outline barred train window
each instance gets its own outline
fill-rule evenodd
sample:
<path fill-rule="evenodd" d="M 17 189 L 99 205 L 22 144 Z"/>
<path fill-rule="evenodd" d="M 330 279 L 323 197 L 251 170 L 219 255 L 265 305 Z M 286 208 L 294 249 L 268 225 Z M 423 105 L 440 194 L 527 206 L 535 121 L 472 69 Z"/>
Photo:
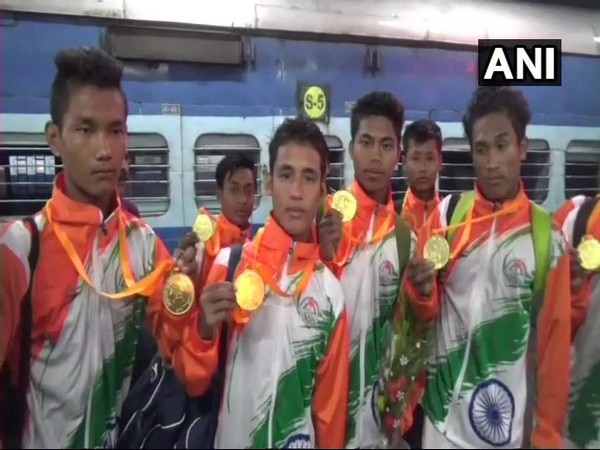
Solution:
<path fill-rule="evenodd" d="M 443 164 L 439 179 L 439 188 L 442 195 L 465 191 L 473 189 L 475 177 L 468 141 L 463 138 L 448 138 L 443 141 Z M 528 196 L 539 204 L 547 198 L 549 183 L 550 157 L 550 150 L 548 144 L 545 140 L 538 140 L 532 139 L 529 144 L 529 149 L 526 160 L 522 166 L 521 177 Z"/>
<path fill-rule="evenodd" d="M 327 178 L 327 183 L 328 191 L 332 192 L 343 189 L 345 188 L 344 171 L 345 164 L 344 163 L 344 159 L 345 151 L 341 140 L 336 136 L 326 135 L 325 137 L 329 150 L 329 170 Z"/>
<path fill-rule="evenodd" d="M 56 174 L 62 169 L 60 159 L 51 154 L 44 133 L 14 133 L 6 132 L 0 134 L 0 221 L 15 217 L 21 217 L 34 214 L 43 208 L 45 203 L 51 196 L 53 181 Z"/>
<path fill-rule="evenodd" d="M 565 157 L 565 197 L 568 199 L 576 195 L 596 196 L 599 186 L 600 148 L 600 141 L 590 141 L 574 140 L 569 143 Z"/>
<path fill-rule="evenodd" d="M 260 148 L 258 140 L 253 135 L 241 134 L 226 134 L 211 133 L 200 135 L 197 139 L 194 146 L 194 189 L 197 206 L 206 208 L 213 213 L 217 213 L 221 210 L 216 195 L 218 190 L 215 178 L 216 167 L 220 160 L 230 153 L 244 153 L 255 162 L 255 174 L 257 191 L 255 209 L 258 205 L 258 193 L 260 178 Z"/>
<path fill-rule="evenodd" d="M 406 182 L 406 178 L 403 176 L 402 171 L 401 164 L 398 164 L 391 178 L 392 198 L 395 202 L 402 200 L 407 190 Z"/>
<path fill-rule="evenodd" d="M 130 177 L 126 185 L 125 197 L 135 203 L 143 216 L 158 216 L 167 212 L 170 202 L 169 153 L 167 141 L 162 135 L 154 133 L 130 133 L 128 140 L 128 151 L 131 162 L 130 167 Z"/>
<path fill-rule="evenodd" d="M 61 161 L 51 153 L 44 134 L 40 133 L 0 133 L 0 217 L 21 217 L 33 214 L 43 208 L 46 201 L 51 196 L 54 177 L 62 170 Z M 155 134 L 130 134 L 129 139 L 129 151 L 132 161 L 130 168 L 130 179 L 127 183 L 125 196 L 135 202 L 143 216 L 162 214 L 167 211 L 169 203 L 168 162 L 167 143 L 162 136 Z"/>

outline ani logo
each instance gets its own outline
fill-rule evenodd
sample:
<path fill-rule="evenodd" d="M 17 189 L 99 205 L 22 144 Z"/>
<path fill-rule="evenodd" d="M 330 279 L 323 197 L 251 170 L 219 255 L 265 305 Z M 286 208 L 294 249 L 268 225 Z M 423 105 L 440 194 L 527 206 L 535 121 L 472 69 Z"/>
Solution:
<path fill-rule="evenodd" d="M 313 448 L 310 440 L 310 436 L 307 434 L 297 434 L 292 436 L 291 436 L 282 448 L 287 449 L 308 449 Z"/>
<path fill-rule="evenodd" d="M 508 285 L 512 287 L 520 287 L 527 284 L 527 279 L 528 275 L 527 270 L 527 266 L 523 260 L 514 258 L 510 260 L 507 256 L 504 261 L 503 268 L 503 273 L 505 278 Z"/>
<path fill-rule="evenodd" d="M 300 316 L 307 326 L 313 327 L 318 323 L 318 319 L 320 315 L 320 311 L 318 303 L 314 298 L 310 297 L 305 297 L 299 301 L 297 305 L 297 310 Z"/>
<path fill-rule="evenodd" d="M 380 264 L 379 268 L 380 286 L 389 286 L 394 285 L 397 281 L 397 274 L 395 269 L 393 265 L 389 260 L 385 260 Z"/>
<path fill-rule="evenodd" d="M 512 428 L 515 411 L 514 397 L 506 385 L 495 379 L 491 379 L 478 385 L 472 396 L 469 407 L 469 418 L 472 429 L 481 440 L 490 445 L 496 447 L 506 446 L 511 440 L 512 436 Z"/>

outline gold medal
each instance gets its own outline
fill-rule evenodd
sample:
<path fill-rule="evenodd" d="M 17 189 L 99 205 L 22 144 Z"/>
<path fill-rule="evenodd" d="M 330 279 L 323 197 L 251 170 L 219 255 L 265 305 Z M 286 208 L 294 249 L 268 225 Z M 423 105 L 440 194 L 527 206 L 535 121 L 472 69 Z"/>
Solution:
<path fill-rule="evenodd" d="M 597 271 L 600 267 L 600 243 L 595 238 L 591 237 L 584 237 L 578 246 L 577 249 L 582 268 L 588 271 Z"/>
<path fill-rule="evenodd" d="M 213 236 L 215 228 L 212 219 L 206 214 L 199 214 L 196 219 L 193 226 L 193 230 L 202 242 L 206 242 Z"/>
<path fill-rule="evenodd" d="M 250 270 L 246 270 L 237 277 L 234 283 L 234 286 L 236 290 L 236 301 L 240 308 L 247 311 L 253 311 L 259 307 L 263 303 L 265 294 L 265 287 L 263 279 L 256 271 Z"/>
<path fill-rule="evenodd" d="M 342 214 L 342 222 L 347 222 L 351 220 L 355 217 L 358 207 L 357 201 L 354 195 L 350 191 L 346 190 L 339 190 L 333 194 L 331 206 Z"/>
<path fill-rule="evenodd" d="M 434 269 L 439 270 L 445 266 L 448 263 L 450 254 L 450 248 L 446 239 L 439 235 L 433 235 L 427 241 L 424 248 L 424 257 L 428 260 L 434 263 Z"/>
<path fill-rule="evenodd" d="M 194 303 L 195 293 L 194 285 L 189 276 L 179 272 L 174 272 L 167 278 L 163 291 L 163 302 L 168 311 L 172 314 L 177 316 L 185 314 L 191 309 Z"/>

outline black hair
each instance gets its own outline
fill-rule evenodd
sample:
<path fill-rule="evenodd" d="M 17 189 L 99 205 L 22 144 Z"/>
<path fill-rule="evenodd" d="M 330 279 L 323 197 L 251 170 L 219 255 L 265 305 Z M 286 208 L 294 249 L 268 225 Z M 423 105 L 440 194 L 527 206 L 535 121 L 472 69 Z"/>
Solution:
<path fill-rule="evenodd" d="M 269 169 L 272 174 L 279 150 L 279 148 L 291 142 L 302 144 L 308 144 L 318 151 L 321 159 L 321 176 L 325 178 L 328 162 L 329 148 L 322 132 L 316 124 L 302 117 L 292 118 L 286 119 L 277 129 L 269 144 Z"/>
<path fill-rule="evenodd" d="M 125 112 L 127 116 L 127 99 L 121 87 L 121 81 L 123 73 L 123 68 L 119 61 L 101 49 L 86 47 L 77 47 L 60 50 L 55 57 L 55 64 L 57 72 L 53 80 L 50 101 L 50 112 L 53 124 L 62 127 L 63 117 L 67 110 L 73 89 L 90 85 L 103 89 L 119 89 L 124 98 Z"/>
<path fill-rule="evenodd" d="M 440 127 L 436 123 L 435 121 L 422 119 L 415 121 L 408 125 L 404 131 L 403 136 L 403 152 L 406 156 L 409 146 L 411 140 L 418 144 L 422 144 L 430 140 L 435 140 L 438 151 L 441 151 L 442 145 L 442 135 Z"/>
<path fill-rule="evenodd" d="M 404 108 L 401 102 L 390 92 L 378 91 L 374 91 L 360 98 L 356 103 L 352 111 L 351 118 L 351 136 L 353 141 L 360 126 L 360 122 L 367 117 L 378 116 L 382 116 L 388 119 L 392 122 L 399 140 L 401 135 L 404 121 Z"/>
<path fill-rule="evenodd" d="M 251 158 L 243 154 L 237 153 L 228 155 L 221 159 L 216 167 L 215 178 L 218 187 L 221 191 L 223 189 L 226 178 L 230 178 L 238 169 L 249 169 L 254 175 L 255 163 Z"/>
<path fill-rule="evenodd" d="M 519 142 L 525 137 L 526 128 L 531 119 L 531 113 L 529 105 L 526 99 L 521 91 L 507 87 L 479 87 L 474 93 L 467 107 L 463 120 L 463 125 L 465 134 L 470 144 L 472 144 L 472 133 L 475 122 L 486 115 L 499 112 L 506 113 L 510 120 Z"/>

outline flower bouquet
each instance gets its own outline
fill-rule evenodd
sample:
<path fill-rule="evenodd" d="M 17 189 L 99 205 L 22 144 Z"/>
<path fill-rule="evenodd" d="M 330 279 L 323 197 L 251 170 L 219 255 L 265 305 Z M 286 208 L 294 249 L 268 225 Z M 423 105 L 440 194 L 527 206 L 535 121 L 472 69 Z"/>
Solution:
<path fill-rule="evenodd" d="M 403 294 L 398 303 L 397 308 L 388 325 L 389 333 L 378 385 L 377 408 L 379 413 L 381 437 L 380 448 L 411 448 L 403 441 L 402 436 L 407 430 L 403 420 L 407 411 L 415 406 L 419 402 L 423 392 L 425 381 L 425 371 L 429 347 L 431 324 L 421 320 L 414 312 L 408 299 Z"/>

